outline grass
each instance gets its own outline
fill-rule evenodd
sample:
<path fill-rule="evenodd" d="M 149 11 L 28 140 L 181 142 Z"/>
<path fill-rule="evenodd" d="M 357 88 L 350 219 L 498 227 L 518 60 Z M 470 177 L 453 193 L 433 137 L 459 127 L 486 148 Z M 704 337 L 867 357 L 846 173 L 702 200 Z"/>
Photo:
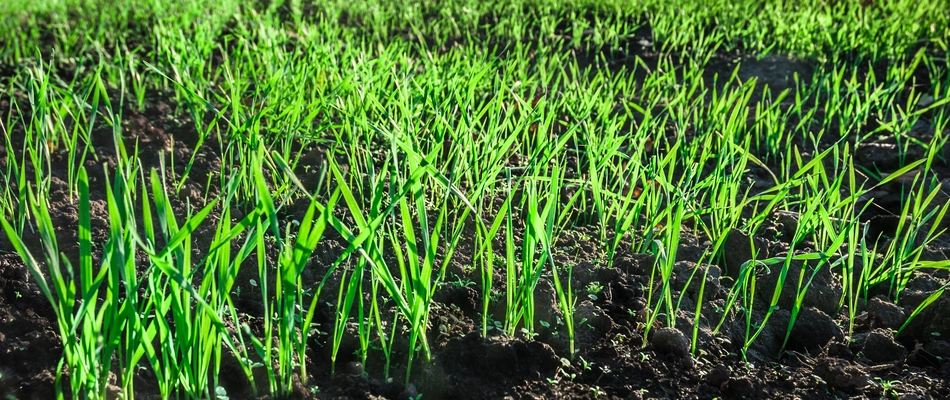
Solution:
<path fill-rule="evenodd" d="M 469 257 L 479 279 L 481 335 L 539 336 L 538 300 L 540 282 L 550 283 L 571 359 L 585 349 L 575 347 L 577 298 L 572 267 L 557 255 L 564 232 L 583 226 L 593 227 L 609 268 L 619 254 L 652 253 L 642 330 L 645 346 L 653 326 L 677 327 L 680 312 L 692 317 L 692 351 L 695 355 L 708 269 L 691 274 L 702 284 L 697 303 L 688 308 L 671 284 L 682 238 L 690 233 L 708 241 L 702 262 L 723 264 L 733 231 L 756 237 L 776 214 L 793 215 L 797 222 L 784 257 L 755 256 L 738 270 L 718 326 L 735 317 L 745 324 L 744 352 L 758 338 L 787 290 L 794 290 L 786 343 L 815 276 L 830 269 L 843 289 L 837 306 L 848 315 L 850 333 L 861 301 L 882 286 L 899 303 L 910 279 L 920 270 L 947 269 L 950 261 L 925 259 L 924 249 L 943 235 L 948 204 L 933 166 L 945 166 L 950 81 L 946 57 L 950 18 L 941 2 L 886 1 L 867 7 L 856 1 L 802 6 L 780 1 L 543 1 L 509 2 L 277 1 L 268 3 L 196 0 L 147 2 L 66 0 L 51 2 L 8 1 L 0 10 L 0 98 L 10 105 L 0 120 L 6 159 L 0 170 L 0 221 L 11 245 L 53 308 L 65 350 L 56 374 L 59 397 L 106 398 L 109 375 L 129 398 L 137 375 L 147 369 L 162 397 L 209 398 L 218 392 L 223 357 L 234 355 L 256 395 L 286 396 L 313 377 L 307 365 L 328 363 L 334 376 L 347 334 L 358 336 L 358 358 L 364 366 L 380 351 L 384 377 L 400 370 L 411 383 L 413 368 L 432 359 L 431 313 L 447 269 L 457 256 Z M 186 152 L 177 136 L 156 164 L 144 162 L 143 137 L 128 136 L 128 119 L 158 101 L 173 104 L 175 116 L 188 116 Z M 65 191 L 78 210 L 77 256 L 62 253 L 61 230 L 50 217 L 53 163 L 66 163 Z M 871 237 L 866 224 L 882 192 L 903 191 L 891 238 Z M 741 66 L 769 66 L 798 60 L 814 66 L 781 82 L 745 74 Z M 899 164 L 880 171 L 858 160 L 871 142 L 890 140 Z M 765 271 L 779 273 L 763 317 L 754 315 Z M 221 158 L 205 177 L 193 172 L 208 151 Z M 312 260 L 326 254 L 328 235 L 346 244 L 322 265 Z M 179 201 L 189 185 L 201 185 L 199 204 Z M 260 314 L 241 309 L 241 295 L 261 299 Z M 912 311 L 911 320 L 943 294 L 946 284 Z M 330 360 L 312 360 L 314 344 L 332 348 Z M 316 324 L 324 307 L 332 309 L 332 327 Z M 308 162 L 303 149 L 320 149 L 322 160 Z M 93 221 L 104 221 L 107 231 L 93 239 Z M 93 198 L 106 200 L 105 211 L 93 211 Z M 91 145 L 112 141 L 106 152 Z"/>

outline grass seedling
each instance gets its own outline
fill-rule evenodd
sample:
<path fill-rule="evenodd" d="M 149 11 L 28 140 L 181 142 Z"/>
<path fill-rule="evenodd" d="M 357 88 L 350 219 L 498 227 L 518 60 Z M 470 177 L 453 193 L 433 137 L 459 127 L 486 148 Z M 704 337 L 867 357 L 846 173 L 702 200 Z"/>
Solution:
<path fill-rule="evenodd" d="M 686 284 L 698 287 L 691 347 L 695 355 L 710 270 L 702 260 L 723 266 L 733 233 L 749 237 L 753 259 L 733 272 L 717 330 L 738 315 L 744 352 L 772 322 L 777 306 L 791 298 L 792 323 L 827 273 L 840 280 L 850 322 L 877 286 L 901 304 L 910 278 L 948 265 L 927 259 L 927 246 L 939 246 L 948 209 L 937 174 L 945 167 L 947 112 L 947 18 L 943 2 L 847 2 L 839 7 L 742 0 L 727 5 L 685 0 L 604 4 L 537 2 L 432 3 L 409 7 L 373 0 L 303 4 L 297 0 L 254 7 L 235 0 L 106 4 L 95 8 L 81 1 L 38 2 L 9 0 L 0 8 L 0 106 L 7 110 L 0 124 L 0 208 L 8 241 L 53 308 L 65 353 L 57 371 L 58 398 L 103 398 L 115 383 L 126 399 L 144 389 L 137 380 L 148 375 L 162 398 L 225 397 L 222 364 L 233 354 L 256 395 L 282 397 L 313 380 L 314 346 L 326 346 L 333 376 L 348 334 L 358 336 L 358 359 L 365 365 L 382 349 L 385 377 L 405 360 L 407 374 L 434 355 L 429 320 L 448 265 L 461 266 L 460 281 L 481 281 L 480 331 L 539 338 L 536 292 L 550 282 L 575 355 L 587 356 L 574 343 L 574 271 L 561 263 L 563 231 L 590 232 L 609 267 L 633 254 L 651 253 L 657 262 L 626 274 L 649 274 L 644 339 L 658 325 L 673 326 L 694 292 L 674 294 L 675 269 L 684 240 L 697 241 L 703 255 Z M 895 231 L 878 235 L 866 222 L 872 213 L 896 220 Z M 769 258 L 756 250 L 764 232 L 789 255 Z M 67 243 L 59 220 L 77 224 L 77 246 Z M 327 303 L 335 317 L 318 330 L 315 317 Z M 919 318 L 941 293 L 915 306 L 910 319 Z M 343 247 L 322 245 L 327 234 L 338 235 Z M 765 276 L 780 282 L 763 292 Z M 261 310 L 245 310 L 248 295 Z M 496 300 L 505 315 L 490 315 Z M 103 177 L 93 163 L 109 166 Z"/>

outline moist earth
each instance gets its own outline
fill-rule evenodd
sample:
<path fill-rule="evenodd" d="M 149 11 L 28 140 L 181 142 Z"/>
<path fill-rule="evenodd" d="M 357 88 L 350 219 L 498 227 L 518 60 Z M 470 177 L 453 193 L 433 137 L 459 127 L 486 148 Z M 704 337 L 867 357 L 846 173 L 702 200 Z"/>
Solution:
<path fill-rule="evenodd" d="M 384 379 L 382 354 L 373 351 L 364 366 L 353 352 L 359 348 L 354 334 L 344 339 L 335 376 L 330 375 L 330 347 L 314 341 L 307 359 L 310 387 L 297 387 L 296 398 L 444 398 L 473 399 L 504 398 L 882 398 L 950 398 L 950 294 L 940 295 L 900 333 L 896 333 L 916 307 L 940 290 L 948 271 L 921 270 L 909 281 L 897 304 L 884 287 L 851 311 L 839 304 L 843 289 L 832 270 L 817 271 L 791 328 L 797 277 L 787 279 L 776 311 L 764 323 L 766 308 L 778 279 L 777 270 L 758 272 L 762 284 L 749 321 L 734 309 L 723 316 L 740 266 L 753 257 L 780 256 L 789 253 L 788 237 L 796 222 L 793 214 L 776 214 L 765 224 L 764 234 L 750 237 L 737 230 L 729 235 L 725 259 L 710 263 L 701 256 L 712 244 L 685 225 L 672 280 L 674 298 L 681 302 L 677 316 L 659 318 L 651 327 L 644 318 L 654 255 L 633 252 L 627 239 L 612 260 L 607 260 L 595 228 L 581 225 L 569 228 L 556 244 L 555 263 L 574 266 L 572 286 L 578 297 L 575 320 L 577 354 L 571 359 L 566 332 L 556 322 L 539 328 L 535 337 L 510 337 L 493 330 L 481 337 L 480 274 L 469 269 L 473 237 L 463 238 L 436 295 L 429 336 L 434 358 L 414 361 L 410 383 L 403 385 L 407 343 L 396 341 L 391 379 Z M 53 399 L 53 382 L 62 347 L 52 310 L 6 237 L 0 239 L 0 394 L 23 399 Z M 151 92 L 145 110 L 124 109 L 123 141 L 138 144 L 144 168 L 158 168 L 160 152 L 173 153 L 178 160 L 189 159 L 199 137 L 188 117 L 180 115 L 168 93 Z M 50 210 L 65 256 L 79 254 L 76 244 L 77 208 L 66 187 L 65 155 L 61 150 L 52 156 Z M 93 242 L 107 234 L 102 165 L 114 168 L 117 162 L 109 126 L 97 127 L 91 141 L 98 158 L 87 160 L 93 196 Z M 219 187 L 204 185 L 221 167 L 216 143 L 205 143 L 172 207 L 181 214 L 221 192 Z M 794 72 L 804 73 L 812 68 L 808 63 L 768 57 L 746 64 L 740 75 L 757 77 L 780 88 Z M 856 152 L 857 161 L 867 168 L 896 169 L 898 162 L 894 144 L 884 139 L 867 143 Z M 872 234 L 886 238 L 899 203 L 899 187 L 884 187 L 880 197 L 886 199 L 868 220 Z M 332 233 L 315 255 L 304 278 L 316 283 L 346 246 L 342 238 Z M 219 383 L 233 399 L 253 397 L 233 356 L 226 356 Z M 550 282 L 542 281 L 536 293 L 539 320 L 554 321 L 561 317 Z M 950 243 L 939 240 L 929 244 L 924 259 L 945 260 Z M 261 301 L 250 294 L 238 300 L 237 307 L 250 315 L 263 311 Z M 145 371 L 135 385 L 141 399 L 158 397 Z M 303 213 L 307 205 L 299 201 L 280 211 L 285 222 Z M 332 327 L 334 311 L 326 306 L 317 312 L 316 323 Z M 238 279 L 244 293 L 254 293 L 249 282 L 257 273 L 248 267 Z M 6 164 L 9 157 L 21 158 L 16 138 L 11 149 L 0 148 L 0 163 Z M 298 149 L 315 162 L 325 156 L 324 149 L 310 145 Z M 750 322 L 760 334 L 742 354 Z M 938 162 L 933 171 L 938 178 L 950 178 L 950 168 Z M 340 282 L 339 276 L 329 280 L 324 293 L 334 293 Z M 713 63 L 728 71 L 734 67 L 724 58 Z M 316 179 L 306 171 L 298 171 L 304 184 Z M 504 275 L 495 276 L 494 291 L 503 287 Z M 10 109 L 10 99 L 0 99 L 0 110 Z M 493 304 L 494 315 L 501 315 L 505 304 Z M 849 333 L 849 310 L 857 316 Z M 699 317 L 694 314 L 697 302 L 703 302 Z M 196 249 L 207 248 L 209 243 L 197 243 Z M 219 209 L 209 219 L 221 218 Z"/>

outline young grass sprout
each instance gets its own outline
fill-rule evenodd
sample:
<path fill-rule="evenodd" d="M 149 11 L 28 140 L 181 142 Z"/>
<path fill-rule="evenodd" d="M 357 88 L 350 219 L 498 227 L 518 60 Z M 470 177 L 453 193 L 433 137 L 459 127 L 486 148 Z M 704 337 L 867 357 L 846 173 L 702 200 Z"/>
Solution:
<path fill-rule="evenodd" d="M 661 327 L 688 331 L 692 357 L 708 357 L 706 335 L 729 335 L 733 352 L 751 360 L 756 342 L 776 331 L 773 349 L 792 349 L 803 318 L 822 296 L 822 310 L 854 336 L 873 296 L 884 295 L 909 312 L 896 335 L 912 335 L 946 294 L 946 230 L 950 87 L 946 59 L 948 24 L 945 2 L 846 2 L 840 8 L 778 1 L 622 0 L 615 2 L 423 2 L 409 6 L 378 0 L 249 4 L 235 0 L 120 2 L 35 2 L 13 0 L 0 6 L 0 223 L 0 251 L 16 254 L 54 317 L 63 355 L 53 371 L 56 398 L 132 398 L 144 389 L 162 398 L 287 397 L 341 382 L 341 373 L 400 375 L 409 395 L 422 366 L 438 359 L 461 329 L 474 330 L 483 341 L 544 341 L 566 362 L 562 374 L 613 396 L 608 364 L 594 383 L 574 369 L 592 359 L 592 335 L 636 331 L 646 348 Z M 916 278 L 936 280 L 922 295 Z M 572 250 L 581 249 L 581 263 L 568 260 Z"/>

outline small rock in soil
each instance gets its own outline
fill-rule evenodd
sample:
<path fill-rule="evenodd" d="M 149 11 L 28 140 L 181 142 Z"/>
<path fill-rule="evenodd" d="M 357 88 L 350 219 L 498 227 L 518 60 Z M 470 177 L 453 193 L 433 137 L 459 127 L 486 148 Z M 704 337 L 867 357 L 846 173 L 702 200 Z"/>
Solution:
<path fill-rule="evenodd" d="M 880 323 L 881 327 L 892 329 L 897 329 L 904 323 L 905 315 L 903 309 L 895 304 L 889 299 L 884 296 L 879 295 L 871 299 L 867 306 L 867 311 L 870 316 Z"/>
<path fill-rule="evenodd" d="M 832 318 L 823 312 L 813 307 L 806 307 L 801 310 L 796 321 L 789 339 L 788 348 L 792 350 L 802 350 L 813 352 L 820 349 L 833 340 L 840 341 L 844 339 L 844 335 L 840 327 L 836 324 Z"/>
<path fill-rule="evenodd" d="M 688 358 L 690 355 L 690 341 L 682 332 L 674 328 L 664 327 L 656 330 L 652 337 L 651 342 L 658 351 L 670 353 L 682 358 Z"/>
<path fill-rule="evenodd" d="M 895 341 L 893 337 L 888 331 L 881 329 L 877 329 L 869 333 L 864 341 L 862 350 L 865 357 L 875 362 L 884 363 L 897 361 L 905 359 L 908 354 L 907 349 L 903 346 Z"/>

